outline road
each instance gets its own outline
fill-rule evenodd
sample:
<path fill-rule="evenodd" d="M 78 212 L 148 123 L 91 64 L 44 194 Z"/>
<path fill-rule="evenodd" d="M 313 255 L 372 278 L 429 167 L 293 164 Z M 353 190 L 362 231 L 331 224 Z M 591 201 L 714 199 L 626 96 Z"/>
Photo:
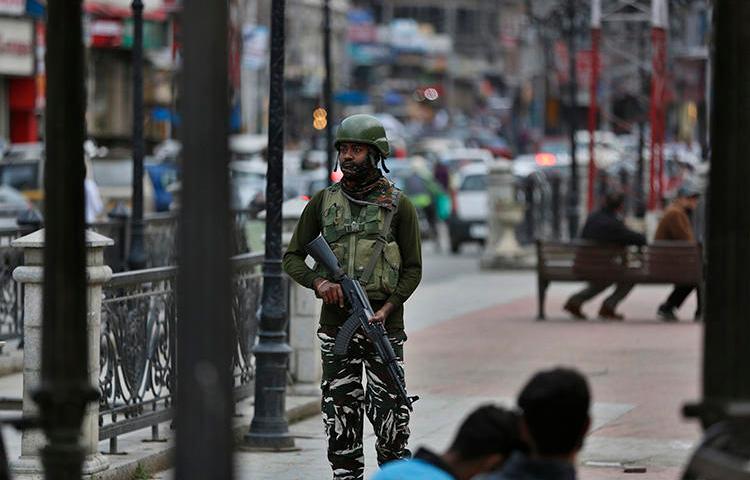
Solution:
<path fill-rule="evenodd" d="M 479 270 L 479 249 L 466 248 L 459 256 L 438 253 L 428 244 L 424 252 L 425 271 L 422 284 L 405 306 L 408 340 L 406 345 L 407 379 L 411 393 L 420 395 L 412 419 L 410 448 L 426 445 L 438 450 L 446 448 L 463 416 L 481 403 L 495 402 L 510 406 L 522 385 L 536 370 L 562 364 L 573 366 L 586 374 L 592 387 L 594 424 L 579 460 L 580 479 L 623 478 L 621 464 L 644 466 L 648 473 L 627 478 L 676 479 L 699 434 L 698 425 L 680 418 L 681 404 L 698 398 L 701 325 L 689 321 L 669 325 L 655 320 L 654 308 L 669 292 L 668 287 L 637 287 L 621 307 L 628 318 L 625 322 L 572 321 L 560 312 L 565 299 L 578 285 L 552 284 L 548 302 L 549 321 L 535 322 L 535 278 L 533 272 L 488 272 Z M 255 453 L 237 452 L 237 478 L 269 479 L 330 478 L 320 417 L 315 417 L 291 426 L 299 451 L 284 453 Z M 372 431 L 367 426 L 365 443 L 367 478 L 376 470 Z M 680 313 L 686 318 L 694 309 L 692 298 Z M 585 308 L 591 313 L 599 306 L 595 302 Z"/>

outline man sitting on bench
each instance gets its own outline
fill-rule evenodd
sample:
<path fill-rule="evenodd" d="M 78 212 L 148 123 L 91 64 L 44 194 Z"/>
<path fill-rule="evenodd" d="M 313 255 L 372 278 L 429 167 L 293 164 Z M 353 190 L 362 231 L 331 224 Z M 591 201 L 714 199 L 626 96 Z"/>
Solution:
<path fill-rule="evenodd" d="M 623 192 L 608 192 L 605 197 L 603 207 L 599 210 L 590 214 L 585 223 L 581 233 L 581 239 L 607 244 L 626 245 L 646 245 L 645 236 L 628 228 L 620 217 L 622 213 L 625 198 Z M 565 304 L 563 308 L 575 318 L 583 321 L 587 318 L 581 309 L 583 303 L 591 299 L 611 286 L 610 282 L 592 282 L 586 288 L 570 297 Z M 616 307 L 628 294 L 632 289 L 634 284 L 626 282 L 618 282 L 614 292 L 602 302 L 598 316 L 603 319 L 616 320 L 623 320 L 623 316 L 616 312 Z"/>

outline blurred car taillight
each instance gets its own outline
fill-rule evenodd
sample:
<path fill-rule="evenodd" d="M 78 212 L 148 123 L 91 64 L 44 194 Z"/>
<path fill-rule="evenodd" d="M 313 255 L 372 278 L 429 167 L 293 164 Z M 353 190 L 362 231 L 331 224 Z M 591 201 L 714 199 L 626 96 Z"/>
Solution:
<path fill-rule="evenodd" d="M 537 165 L 542 166 L 552 166 L 556 165 L 557 158 L 555 154 L 542 152 L 535 155 L 535 161 Z"/>

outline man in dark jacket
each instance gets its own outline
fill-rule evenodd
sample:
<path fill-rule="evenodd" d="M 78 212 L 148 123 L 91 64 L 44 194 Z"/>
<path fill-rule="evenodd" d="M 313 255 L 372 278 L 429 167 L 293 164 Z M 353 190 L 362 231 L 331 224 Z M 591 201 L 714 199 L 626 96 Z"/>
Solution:
<path fill-rule="evenodd" d="M 591 392 L 585 377 L 576 370 L 560 367 L 539 372 L 526 384 L 518 397 L 517 403 L 522 412 L 521 421 L 521 432 L 523 439 L 531 449 L 529 453 L 518 451 L 512 455 L 499 472 L 478 478 L 482 480 L 576 480 L 576 458 L 582 447 L 591 422 L 590 416 Z"/>
<path fill-rule="evenodd" d="M 620 218 L 624 202 L 624 195 L 620 192 L 612 192 L 607 194 L 604 200 L 604 206 L 599 210 L 589 215 L 584 225 L 581 235 L 582 239 L 606 244 L 625 245 L 646 245 L 646 240 L 644 235 L 629 229 Z M 570 297 L 563 308 L 575 318 L 580 319 L 587 318 L 581 310 L 583 303 L 591 299 L 610 287 L 613 283 L 601 282 L 592 282 L 586 288 Z M 616 312 L 616 307 L 628 294 L 632 289 L 634 284 L 626 282 L 618 282 L 614 292 L 604 300 L 599 311 L 599 318 L 614 320 L 623 320 L 623 316 Z"/>
<path fill-rule="evenodd" d="M 678 191 L 678 196 L 666 210 L 655 232 L 655 240 L 696 242 L 691 221 L 690 215 L 697 206 L 701 191 L 694 185 L 686 182 Z M 679 308 L 695 287 L 694 285 L 677 285 L 664 303 L 659 306 L 657 314 L 663 321 L 673 322 L 678 320 L 674 310 Z M 696 312 L 697 317 L 701 312 Z"/>

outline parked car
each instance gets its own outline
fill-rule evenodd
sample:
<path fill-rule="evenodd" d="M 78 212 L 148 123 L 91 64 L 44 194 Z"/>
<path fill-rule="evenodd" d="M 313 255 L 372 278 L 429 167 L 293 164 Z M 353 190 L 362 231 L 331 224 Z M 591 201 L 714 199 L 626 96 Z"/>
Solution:
<path fill-rule="evenodd" d="M 459 253 L 462 243 L 471 242 L 484 243 L 489 233 L 488 220 L 489 211 L 487 186 L 488 166 L 484 164 L 479 163 L 465 166 L 460 169 L 457 176 L 457 188 L 453 200 L 453 210 L 448 222 L 451 253 Z"/>
<path fill-rule="evenodd" d="M 491 164 L 494 159 L 492 153 L 487 150 L 479 148 L 463 148 L 459 149 L 452 149 L 442 152 L 440 159 L 449 169 L 452 173 L 467 165 L 472 164 L 479 164 L 487 166 Z"/>
<path fill-rule="evenodd" d="M 9 186 L 21 192 L 30 202 L 42 202 L 43 196 L 44 144 L 40 143 L 27 143 L 25 144 L 13 144 L 7 150 L 0 163 L 0 184 Z"/>
<path fill-rule="evenodd" d="M 97 158 L 91 160 L 92 176 L 101 194 L 105 212 L 111 211 L 119 202 L 130 207 L 132 196 L 133 162 L 131 158 Z M 143 199 L 144 213 L 150 213 L 157 210 L 156 206 L 154 185 L 147 173 L 149 162 L 145 160 L 144 165 L 143 188 Z"/>
<path fill-rule="evenodd" d="M 16 219 L 23 213 L 33 209 L 34 208 L 30 201 L 19 191 L 7 185 L 0 185 L 0 228 L 13 228 L 17 227 Z"/>
<path fill-rule="evenodd" d="M 265 203 L 264 197 L 265 193 L 267 165 L 263 160 L 257 159 L 252 160 L 239 160 L 230 162 L 229 166 L 230 188 L 230 208 L 237 210 L 241 210 L 249 208 L 252 202 L 260 202 Z"/>

